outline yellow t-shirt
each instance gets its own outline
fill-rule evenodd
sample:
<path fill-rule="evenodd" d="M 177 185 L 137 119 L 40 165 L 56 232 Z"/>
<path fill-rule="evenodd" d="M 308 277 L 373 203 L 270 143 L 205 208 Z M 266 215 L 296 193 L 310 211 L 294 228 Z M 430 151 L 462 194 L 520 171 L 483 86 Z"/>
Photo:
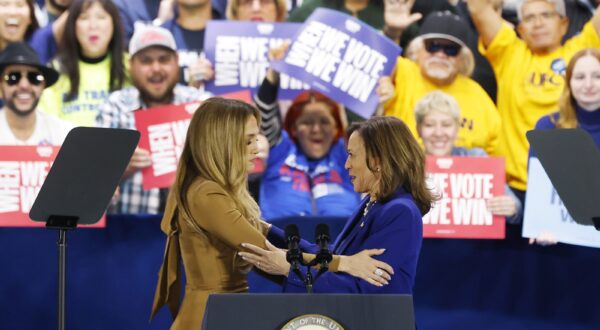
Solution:
<path fill-rule="evenodd" d="M 61 74 L 58 81 L 50 87 L 44 90 L 38 106 L 38 109 L 80 126 L 95 126 L 95 121 L 100 105 L 104 103 L 109 94 L 111 57 L 109 54 L 105 59 L 97 63 L 87 63 L 79 60 L 80 82 L 79 89 L 77 97 L 73 100 L 65 102 L 64 98 L 70 89 L 70 80 L 66 74 Z M 126 66 L 126 73 L 128 70 L 128 55 L 124 55 L 124 62 Z M 129 86 L 130 84 L 127 78 L 123 87 Z"/>
<path fill-rule="evenodd" d="M 489 60 L 496 74 L 498 85 L 498 107 L 503 123 L 498 148 L 495 154 L 504 156 L 506 160 L 507 181 L 510 186 L 520 190 L 526 190 L 528 152 L 529 146 L 525 133 L 534 128 L 536 122 L 541 117 L 555 111 L 558 107 L 558 101 L 564 87 L 564 75 L 569 60 L 577 51 L 587 47 L 600 47 L 600 39 L 591 23 L 587 23 L 580 34 L 570 39 L 561 47 L 552 53 L 544 55 L 533 54 L 522 40 L 518 38 L 513 29 L 505 23 L 486 50 L 480 40 L 479 50 Z"/>
<path fill-rule="evenodd" d="M 397 117 L 406 123 L 416 137 L 418 137 L 414 109 L 417 102 L 428 93 L 435 90 L 439 90 L 453 96 L 459 104 L 461 113 L 461 125 L 456 142 L 456 146 L 467 148 L 481 148 L 490 154 L 494 152 L 496 148 L 501 128 L 501 120 L 495 105 L 486 92 L 474 80 L 462 75 L 458 75 L 454 82 L 446 86 L 439 86 L 435 85 L 423 77 L 417 63 L 399 56 L 396 64 L 395 83 L 395 97 L 386 104 L 385 111 L 386 115 Z"/>

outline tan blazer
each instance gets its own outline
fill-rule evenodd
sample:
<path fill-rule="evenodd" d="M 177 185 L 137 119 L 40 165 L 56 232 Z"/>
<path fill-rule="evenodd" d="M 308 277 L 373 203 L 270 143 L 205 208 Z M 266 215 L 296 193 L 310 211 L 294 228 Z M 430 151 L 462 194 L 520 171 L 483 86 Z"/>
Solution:
<path fill-rule="evenodd" d="M 217 183 L 203 179 L 196 179 L 187 192 L 187 203 L 194 222 L 204 230 L 203 234 L 194 231 L 191 227 L 177 211 L 178 206 L 173 195 L 169 196 L 161 226 L 162 231 L 167 235 L 167 240 L 163 263 L 159 272 L 159 278 L 154 300 L 151 317 L 164 305 L 168 305 L 175 322 L 170 329 L 200 329 L 208 296 L 211 293 L 248 292 L 248 287 L 246 275 L 250 268 L 237 254 L 241 247 L 241 242 L 248 242 L 266 249 L 265 238 L 270 226 L 261 221 L 256 229 L 237 209 L 231 197 Z M 180 308 L 181 277 L 180 260 L 182 258 L 186 277 L 185 295 Z"/>

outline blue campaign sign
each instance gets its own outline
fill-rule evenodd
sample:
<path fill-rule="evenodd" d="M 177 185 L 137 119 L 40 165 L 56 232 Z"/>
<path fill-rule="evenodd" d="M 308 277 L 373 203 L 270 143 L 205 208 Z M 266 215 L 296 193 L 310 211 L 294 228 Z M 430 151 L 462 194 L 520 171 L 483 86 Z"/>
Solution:
<path fill-rule="evenodd" d="M 294 36 L 301 25 L 300 23 L 266 23 L 234 21 L 209 21 L 206 28 L 204 51 L 208 60 L 213 64 L 215 75 L 214 80 L 206 82 L 205 89 L 217 95 L 233 92 L 249 88 L 254 94 L 262 82 L 269 65 L 268 53 L 269 49 L 278 46 L 285 40 L 289 40 Z M 280 88 L 279 99 L 291 99 L 309 86 L 298 80 L 282 74 L 280 78 Z"/>
<path fill-rule="evenodd" d="M 529 159 L 529 167 L 527 193 L 525 203 L 523 228 L 522 237 L 535 238 L 544 233 L 548 233 L 554 236 L 557 241 L 570 244 L 600 248 L 600 233 L 592 226 L 586 226 L 578 224 L 573 220 L 553 186 L 550 180 L 537 157 Z"/>
<path fill-rule="evenodd" d="M 368 118 L 373 114 L 378 104 L 378 98 L 375 92 L 380 77 L 391 74 L 397 58 L 401 51 L 400 47 L 379 32 L 355 18 L 334 10 L 319 8 L 309 17 L 294 38 L 284 59 L 277 61 L 273 61 L 272 66 L 279 71 L 286 73 L 309 84 L 311 88 L 324 94 L 341 103 L 363 117 Z"/>

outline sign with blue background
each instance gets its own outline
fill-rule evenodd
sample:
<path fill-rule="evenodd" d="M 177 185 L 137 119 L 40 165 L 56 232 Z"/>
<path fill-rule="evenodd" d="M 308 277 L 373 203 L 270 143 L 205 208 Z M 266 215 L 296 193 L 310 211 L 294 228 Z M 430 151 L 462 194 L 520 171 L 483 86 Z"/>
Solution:
<path fill-rule="evenodd" d="M 379 32 L 355 18 L 334 10 L 319 8 L 309 17 L 293 39 L 286 56 L 281 61 L 273 61 L 272 66 L 277 70 L 299 79 L 309 84 L 311 88 L 341 103 L 358 114 L 366 118 L 370 117 L 375 111 L 379 101 L 375 91 L 380 77 L 391 74 L 392 70 L 401 51 L 400 47 Z"/>
<path fill-rule="evenodd" d="M 217 95 L 248 89 L 254 94 L 261 84 L 269 67 L 268 50 L 278 46 L 285 40 L 290 40 L 303 24 L 297 23 L 267 23 L 227 21 L 209 21 L 206 30 L 204 50 L 207 58 L 213 65 L 215 75 L 214 80 L 206 82 L 205 89 Z M 280 77 L 280 86 L 279 99 L 291 99 L 303 90 L 308 89 L 307 85 L 282 73 Z"/>

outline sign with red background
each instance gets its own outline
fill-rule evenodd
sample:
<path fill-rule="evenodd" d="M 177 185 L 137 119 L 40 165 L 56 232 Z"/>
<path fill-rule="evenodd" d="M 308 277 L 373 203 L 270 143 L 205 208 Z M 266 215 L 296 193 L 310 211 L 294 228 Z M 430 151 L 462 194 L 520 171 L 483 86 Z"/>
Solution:
<path fill-rule="evenodd" d="M 202 102 L 196 102 L 174 105 L 169 105 L 134 111 L 136 126 L 141 135 L 140 141 L 138 146 L 149 151 L 152 159 L 152 165 L 142 170 L 143 178 L 143 188 L 146 190 L 154 188 L 169 188 L 175 180 L 177 165 L 184 145 L 188 127 L 193 114 Z M 219 95 L 225 98 L 242 100 L 247 103 L 253 103 L 249 90 Z"/>
<path fill-rule="evenodd" d="M 42 186 L 60 147 L 56 146 L 0 146 L 0 226 L 7 227 L 44 227 L 46 223 L 31 220 L 28 214 Z M 98 222 L 92 225 L 79 225 L 80 228 L 88 227 L 97 228 L 102 228 L 106 226 L 106 219 L 104 215 Z"/>
<path fill-rule="evenodd" d="M 427 172 L 428 180 L 436 193 L 441 193 L 442 197 L 423 218 L 424 228 L 424 237 L 447 238 L 472 238 L 503 239 L 505 235 L 505 219 L 501 216 L 494 216 L 487 210 L 486 200 L 495 196 L 505 195 L 505 167 L 503 158 L 485 157 L 439 157 L 427 156 Z"/>

